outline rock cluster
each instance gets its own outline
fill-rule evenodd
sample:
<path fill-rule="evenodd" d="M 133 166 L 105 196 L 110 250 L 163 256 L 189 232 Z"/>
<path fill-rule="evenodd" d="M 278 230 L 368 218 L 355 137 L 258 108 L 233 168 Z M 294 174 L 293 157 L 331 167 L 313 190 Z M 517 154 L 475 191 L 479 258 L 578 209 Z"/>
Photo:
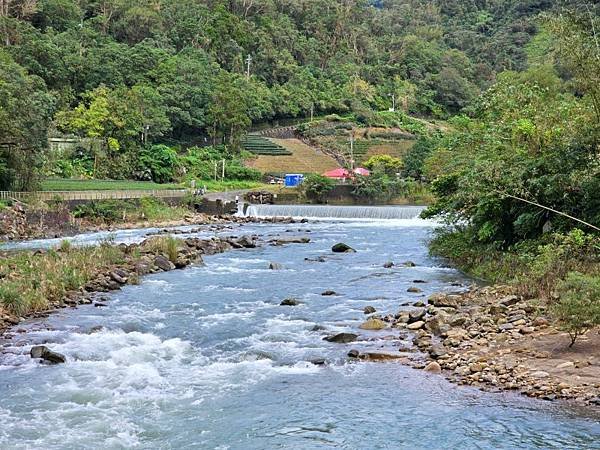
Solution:
<path fill-rule="evenodd" d="M 544 317 L 545 309 L 542 305 L 514 294 L 509 286 L 498 286 L 470 290 L 460 294 L 435 294 L 429 297 L 427 306 L 397 313 L 383 318 L 393 327 L 413 331 L 413 344 L 425 355 L 426 361 L 414 360 L 413 365 L 433 373 L 444 372 L 450 380 L 462 384 L 502 390 L 517 390 L 528 396 L 546 399 L 574 399 L 591 402 L 600 397 L 600 381 L 595 385 L 571 385 L 536 366 L 535 361 L 549 358 L 549 354 L 535 350 L 532 346 L 525 345 L 533 335 L 542 335 L 551 331 L 549 321 Z M 595 361 L 587 361 L 579 364 L 593 364 Z"/>

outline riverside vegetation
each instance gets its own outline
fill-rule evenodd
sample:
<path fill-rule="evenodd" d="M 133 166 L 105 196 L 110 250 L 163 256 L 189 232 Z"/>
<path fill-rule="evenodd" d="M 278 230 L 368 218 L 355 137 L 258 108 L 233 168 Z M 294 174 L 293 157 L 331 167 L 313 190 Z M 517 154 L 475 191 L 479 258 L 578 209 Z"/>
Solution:
<path fill-rule="evenodd" d="M 444 136 L 425 162 L 425 172 L 431 180 L 436 199 L 424 215 L 439 217 L 446 221 L 448 228 L 436 237 L 431 246 L 432 252 L 449 258 L 470 273 L 493 282 L 511 282 L 522 296 L 539 300 L 571 335 L 571 346 L 587 331 L 600 325 L 598 286 L 600 278 L 600 156 L 600 81 L 600 51 L 595 33 L 598 16 L 584 10 L 547 18 L 546 27 L 555 39 L 548 56 L 523 73 L 507 72 L 474 104 L 472 116 L 453 119 L 454 130 Z"/>
<path fill-rule="evenodd" d="M 226 167 L 227 179 L 255 179 L 256 174 L 235 163 L 242 138 L 253 123 L 325 113 L 351 114 L 364 123 L 380 123 L 373 111 L 386 110 L 394 104 L 404 115 L 404 126 L 419 126 L 406 115 L 415 114 L 445 119 L 472 105 L 473 101 L 494 82 L 496 74 L 508 69 L 523 70 L 529 65 L 531 53 L 540 58 L 551 35 L 538 19 L 540 13 L 553 12 L 563 5 L 579 7 L 580 1 L 551 2 L 499 0 L 482 6 L 478 2 L 409 0 L 279 1 L 166 0 L 157 7 L 147 0 L 86 2 L 71 0 L 11 0 L 0 11 L 0 189 L 32 190 L 43 175 L 166 181 L 191 177 L 214 178 L 214 163 L 233 154 Z M 60 136 L 66 133 L 82 141 L 74 153 L 48 152 L 48 135 Z M 195 165 L 198 149 L 188 152 L 189 146 L 211 144 L 213 154 L 205 164 Z M 217 148 L 222 142 L 228 146 L 226 153 Z"/>

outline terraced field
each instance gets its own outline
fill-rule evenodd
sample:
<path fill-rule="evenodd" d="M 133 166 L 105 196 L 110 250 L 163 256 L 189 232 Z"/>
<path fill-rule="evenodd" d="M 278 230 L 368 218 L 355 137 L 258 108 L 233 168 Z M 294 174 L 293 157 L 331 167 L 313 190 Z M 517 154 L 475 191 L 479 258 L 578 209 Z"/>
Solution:
<path fill-rule="evenodd" d="M 415 141 L 410 139 L 400 140 L 370 139 L 356 139 L 353 145 L 353 157 L 356 165 L 360 165 L 370 158 L 371 156 L 383 154 L 388 154 L 395 157 L 403 158 L 408 150 L 413 146 Z M 341 137 L 323 137 L 316 140 L 320 146 L 331 150 L 342 156 L 343 160 L 350 161 L 351 157 L 349 138 Z"/>
<path fill-rule="evenodd" d="M 322 173 L 339 167 L 339 164 L 332 158 L 296 139 L 268 139 L 274 144 L 283 148 L 289 152 L 288 156 L 264 155 L 259 155 L 255 160 L 247 161 L 247 165 L 256 169 L 264 173 L 278 174 L 293 173 Z"/>
<path fill-rule="evenodd" d="M 364 160 L 368 160 L 371 156 L 386 154 L 398 158 L 403 158 L 411 147 L 414 145 L 415 141 L 413 140 L 405 140 L 403 141 L 389 142 L 385 142 L 369 146 L 364 156 Z"/>
<path fill-rule="evenodd" d="M 248 134 L 241 142 L 244 149 L 256 155 L 275 156 L 289 156 L 293 153 L 272 140 L 259 135 Z"/>

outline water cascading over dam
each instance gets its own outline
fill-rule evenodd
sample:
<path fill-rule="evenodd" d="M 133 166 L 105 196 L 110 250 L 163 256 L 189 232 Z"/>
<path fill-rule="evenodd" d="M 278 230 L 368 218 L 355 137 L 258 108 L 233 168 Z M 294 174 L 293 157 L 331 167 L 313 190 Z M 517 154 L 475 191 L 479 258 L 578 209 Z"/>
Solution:
<path fill-rule="evenodd" d="M 352 219 L 398 220 L 417 219 L 425 207 L 421 206 L 342 206 L 320 205 L 249 205 L 245 211 L 245 216 L 260 217 L 280 217 L 313 218 Z"/>

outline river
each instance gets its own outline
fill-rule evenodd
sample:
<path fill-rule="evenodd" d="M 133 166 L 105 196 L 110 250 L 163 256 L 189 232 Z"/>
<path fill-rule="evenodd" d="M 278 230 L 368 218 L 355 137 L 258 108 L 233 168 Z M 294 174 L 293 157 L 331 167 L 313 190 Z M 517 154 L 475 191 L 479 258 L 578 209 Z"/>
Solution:
<path fill-rule="evenodd" d="M 459 273 L 427 255 L 426 243 L 433 225 L 415 218 L 358 220 L 349 218 L 299 224 L 248 225 L 228 232 L 311 236 L 311 244 L 238 250 L 205 258 L 206 265 L 148 276 L 140 284 L 109 295 L 108 308 L 81 307 L 61 311 L 44 320 L 31 321 L 19 327 L 29 330 L 4 343 L 0 364 L 0 449 L 335 449 L 464 449 L 513 448 L 600 449 L 600 418 L 562 404 L 531 400 L 512 394 L 487 393 L 450 384 L 442 376 L 432 375 L 395 363 L 355 362 L 345 356 L 350 349 L 392 351 L 411 346 L 409 337 L 398 330 L 359 333 L 358 325 L 365 319 L 363 308 L 370 305 L 383 313 L 399 311 L 401 302 L 416 301 L 437 290 L 455 290 L 469 282 Z M 31 344 L 43 343 L 68 357 L 66 365 L 42 366 L 27 356 Z M 323 341 L 323 336 L 344 331 L 361 334 L 358 343 L 336 344 Z M 349 243 L 358 253 L 334 255 L 329 250 L 337 242 Z M 423 280 L 423 294 L 408 294 L 407 289 L 415 279 Z M 280 301 L 291 296 L 303 302 L 297 307 L 279 306 Z M 281 263 L 283 270 L 268 270 L 269 262 Z M 390 260 L 400 264 L 391 270 L 381 267 Z M 324 290 L 335 290 L 338 296 L 321 296 Z M 313 365 L 314 359 L 325 359 L 326 365 Z M 400 265 L 410 259 L 416 267 Z M 386 334 L 390 340 L 371 339 Z M 311 261 L 323 255 L 327 262 Z M 128 232 L 128 241 L 137 238 Z"/>

